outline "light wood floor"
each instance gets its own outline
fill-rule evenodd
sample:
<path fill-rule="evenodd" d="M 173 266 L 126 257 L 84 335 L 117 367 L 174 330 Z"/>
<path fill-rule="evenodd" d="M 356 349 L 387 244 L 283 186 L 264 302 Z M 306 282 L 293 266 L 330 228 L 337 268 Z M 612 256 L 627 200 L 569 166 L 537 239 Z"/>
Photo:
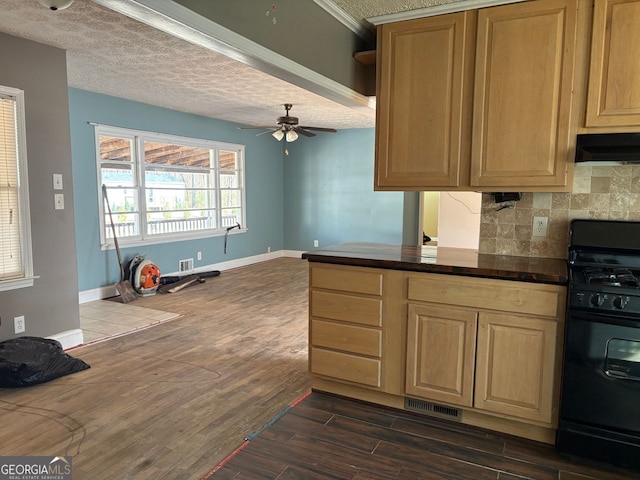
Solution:
<path fill-rule="evenodd" d="M 71 354 L 86 361 L 93 368 L 48 383 L 23 389 L 0 389 L 0 455 L 72 455 L 74 480 L 127 479 L 200 479 L 242 443 L 245 436 L 260 429 L 279 412 L 310 389 L 310 379 L 307 373 L 307 262 L 299 259 L 283 258 L 230 271 L 177 293 L 142 298 L 134 303 L 139 306 L 180 313 L 182 318 L 131 334 L 73 350 Z"/>

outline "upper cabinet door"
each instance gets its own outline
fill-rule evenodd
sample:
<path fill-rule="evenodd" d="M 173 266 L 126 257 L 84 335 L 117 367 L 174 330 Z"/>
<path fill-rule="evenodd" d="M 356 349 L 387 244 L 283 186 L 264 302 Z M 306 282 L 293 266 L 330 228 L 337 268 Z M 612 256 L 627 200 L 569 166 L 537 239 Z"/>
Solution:
<path fill-rule="evenodd" d="M 571 142 L 569 138 L 577 19 L 577 0 L 539 0 L 479 10 L 478 18 L 471 169 L 471 186 L 564 187 L 568 180 L 567 167 Z"/>
<path fill-rule="evenodd" d="M 595 4 L 592 35 L 592 46 L 586 118 L 586 127 L 595 127 L 635 126 L 640 125 L 640 56 L 637 49 L 640 44 L 640 0 L 597 0 Z"/>
<path fill-rule="evenodd" d="M 464 141 L 468 142 L 473 66 L 473 46 L 476 12 L 470 11 L 383 25 L 378 30 L 378 58 L 375 184 L 376 189 L 419 189 L 424 186 L 439 187 L 456 187 L 468 177 L 468 146 L 465 152 Z"/>

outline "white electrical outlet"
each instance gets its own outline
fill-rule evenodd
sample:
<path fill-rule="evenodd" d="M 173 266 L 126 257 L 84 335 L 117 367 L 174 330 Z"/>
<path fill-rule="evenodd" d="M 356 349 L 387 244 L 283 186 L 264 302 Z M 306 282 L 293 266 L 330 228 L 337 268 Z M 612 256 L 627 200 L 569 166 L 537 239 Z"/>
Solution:
<path fill-rule="evenodd" d="M 271 253 L 271 248 L 269 245 L 267 248 L 267 253 Z"/>
<path fill-rule="evenodd" d="M 197 259 L 198 261 L 202 260 L 202 252 L 198 251 L 200 252 L 197 252 Z"/>
<path fill-rule="evenodd" d="M 53 174 L 53 189 L 56 190 L 62 190 L 63 188 L 63 178 L 62 174 Z"/>
<path fill-rule="evenodd" d="M 532 235 L 536 237 L 546 237 L 547 235 L 548 221 L 548 217 L 533 217 L 533 231 Z"/>
<path fill-rule="evenodd" d="M 14 317 L 14 331 L 16 334 L 20 333 L 24 333 L 26 330 L 26 326 L 25 317 L 23 316 L 17 316 L 19 317 Z"/>
<path fill-rule="evenodd" d="M 318 240 L 314 240 L 314 247 L 319 247 L 319 242 Z"/>
<path fill-rule="evenodd" d="M 54 209 L 57 210 L 63 210 L 64 208 L 64 194 L 59 193 L 61 194 L 54 194 Z"/>

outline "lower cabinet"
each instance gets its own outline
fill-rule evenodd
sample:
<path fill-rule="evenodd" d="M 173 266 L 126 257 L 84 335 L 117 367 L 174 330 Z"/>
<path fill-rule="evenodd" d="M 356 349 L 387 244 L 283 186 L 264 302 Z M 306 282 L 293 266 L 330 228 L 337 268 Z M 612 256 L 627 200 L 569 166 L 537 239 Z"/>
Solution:
<path fill-rule="evenodd" d="M 392 313 L 401 305 L 403 272 L 378 269 L 310 263 L 309 370 L 314 377 L 387 393 L 402 394 L 402 376 L 398 374 L 402 369 L 402 316 Z"/>
<path fill-rule="evenodd" d="M 552 423 L 555 374 L 558 357 L 556 349 L 558 321 L 539 318 L 410 304 L 408 309 L 406 391 L 407 395 L 464 407 L 469 407 L 545 423 Z"/>
<path fill-rule="evenodd" d="M 475 412 L 486 412 L 507 418 L 555 427 L 557 414 L 561 335 L 565 301 L 565 287 L 509 281 L 431 274 L 408 274 L 408 298 L 406 377 L 405 391 L 408 396 L 469 408 Z"/>
<path fill-rule="evenodd" d="M 562 286 L 462 276 L 400 271 L 310 262 L 309 368 L 313 379 L 313 388 L 398 408 L 417 409 L 426 413 L 432 408 L 456 409 L 462 422 L 550 443 L 554 443 L 559 397 L 559 381 L 566 288 Z"/>
<path fill-rule="evenodd" d="M 408 311 L 406 378 L 405 390 L 408 395 L 431 399 L 456 405 L 471 407 L 473 403 L 473 386 L 476 340 L 477 312 L 452 308 L 446 308 L 409 304 Z"/>
<path fill-rule="evenodd" d="M 556 365 L 560 358 L 557 351 L 558 321 L 524 316 L 482 312 L 479 316 L 476 365 L 475 393 L 474 406 L 480 409 L 550 424 L 553 419 L 554 403 L 557 392 L 554 392 Z"/>

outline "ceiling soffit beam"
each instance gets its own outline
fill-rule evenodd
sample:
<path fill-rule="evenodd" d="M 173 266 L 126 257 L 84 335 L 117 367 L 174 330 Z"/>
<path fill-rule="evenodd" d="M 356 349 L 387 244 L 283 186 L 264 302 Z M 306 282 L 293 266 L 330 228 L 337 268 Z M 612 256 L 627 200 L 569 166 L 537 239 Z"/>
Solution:
<path fill-rule="evenodd" d="M 358 112 L 375 117 L 375 101 L 345 86 L 264 47 L 170 0 L 92 0 L 96 3 L 169 34 L 227 57 L 340 104 L 351 108 Z"/>
<path fill-rule="evenodd" d="M 440 5 L 401 12 L 377 16 L 367 18 L 366 20 L 376 26 L 389 23 L 433 16 L 475 9 L 483 8 L 514 3 L 519 3 L 527 0 L 458 0 L 454 2 Z"/>

